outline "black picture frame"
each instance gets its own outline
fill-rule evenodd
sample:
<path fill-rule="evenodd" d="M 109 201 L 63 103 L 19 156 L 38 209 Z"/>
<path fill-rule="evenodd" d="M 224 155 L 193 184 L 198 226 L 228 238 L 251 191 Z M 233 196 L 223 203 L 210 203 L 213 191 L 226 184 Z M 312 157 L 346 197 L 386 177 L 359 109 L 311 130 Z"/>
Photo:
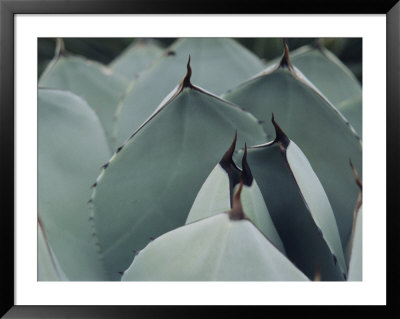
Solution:
<path fill-rule="evenodd" d="M 2 230 L 0 234 L 3 245 L 1 263 L 1 283 L 0 314 L 6 318 L 116 318 L 191 317 L 222 316 L 227 314 L 226 307 L 208 307 L 134 306 L 15 306 L 14 301 L 14 162 L 14 20 L 16 14 L 50 13 L 48 14 L 117 14 L 124 13 L 147 14 L 220 14 L 224 13 L 303 14 L 385 14 L 387 21 L 387 131 L 380 133 L 383 139 L 386 133 L 387 159 L 386 175 L 387 179 L 387 306 L 361 307 L 335 306 L 294 306 L 286 307 L 270 306 L 262 311 L 274 317 L 279 316 L 293 315 L 297 317 L 311 317 L 319 312 L 327 312 L 331 315 L 346 318 L 360 315 L 360 311 L 366 312 L 373 317 L 380 318 L 400 317 L 396 291 L 399 283 L 397 254 L 395 249 L 399 239 L 397 228 L 398 220 L 397 188 L 395 183 L 400 179 L 397 168 L 399 161 L 400 111 L 400 69 L 399 64 L 400 50 L 400 4 L 398 0 L 388 1 L 334 1 L 330 0 L 320 1 L 293 1 L 277 2 L 272 5 L 268 3 L 247 1 L 238 4 L 205 0 L 200 2 L 185 1 L 139 0 L 54 0 L 50 1 L 28 0 L 0 0 L 0 17 L 1 23 L 0 38 L 0 180 L 3 184 L 1 195 L 1 220 Z M 261 309 L 257 307 L 237 307 L 233 309 L 235 316 L 246 316 L 249 310 Z"/>

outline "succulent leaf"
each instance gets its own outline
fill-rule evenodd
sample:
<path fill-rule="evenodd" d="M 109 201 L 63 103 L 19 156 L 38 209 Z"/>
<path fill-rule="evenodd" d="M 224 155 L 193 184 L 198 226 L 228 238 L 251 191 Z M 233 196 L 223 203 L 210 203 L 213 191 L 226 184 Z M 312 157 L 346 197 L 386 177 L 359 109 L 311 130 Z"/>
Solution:
<path fill-rule="evenodd" d="M 141 74 L 140 78 L 134 83 L 125 99 L 118 109 L 116 129 L 117 142 L 121 143 L 137 129 L 155 110 L 165 96 L 172 91 L 185 73 L 185 65 L 189 55 L 192 59 L 191 65 L 196 71 L 193 76 L 193 82 L 206 90 L 219 94 L 240 83 L 263 69 L 263 64 L 257 57 L 233 40 L 224 38 L 188 38 L 175 41 L 151 67 Z"/>
<path fill-rule="evenodd" d="M 84 100 L 72 93 L 53 89 L 38 89 L 38 206 L 43 224 L 50 244 L 67 277 L 71 280 L 103 280 L 107 278 L 93 242 L 92 233 L 88 220 L 89 212 L 87 201 L 90 195 L 90 183 L 97 175 L 101 164 L 110 156 L 105 135 L 97 116 Z"/>
<path fill-rule="evenodd" d="M 256 180 L 254 178 L 252 184 L 249 186 L 243 185 L 243 188 L 241 192 L 241 198 L 243 209 L 246 213 L 246 215 L 253 223 L 283 254 L 286 254 L 284 246 L 280 237 L 276 229 Z M 238 186 L 236 186 L 234 191 L 237 191 Z"/>
<path fill-rule="evenodd" d="M 231 201 L 229 177 L 226 171 L 222 168 L 220 164 L 217 164 L 206 179 L 198 193 L 186 220 L 186 224 L 192 223 L 201 219 L 219 214 L 224 211 L 228 211 L 231 207 Z"/>
<path fill-rule="evenodd" d="M 135 41 L 108 65 L 110 68 L 123 75 L 129 80 L 133 80 L 139 76 L 139 73 L 143 71 L 149 67 L 155 60 L 161 56 L 163 49 L 157 42 L 145 39 L 140 39 Z"/>
<path fill-rule="evenodd" d="M 305 46 L 293 52 L 291 60 L 294 66 L 298 68 L 324 95 L 344 116 L 350 123 L 361 138 L 362 135 L 362 94 L 361 87 L 358 81 L 349 69 L 337 58 L 328 50 L 322 46 Z"/>
<path fill-rule="evenodd" d="M 320 40 L 290 53 L 287 43 L 283 40 L 284 52 L 280 59 L 267 65 L 238 43 L 253 43 L 259 50 L 266 51 L 265 43 L 272 43 L 275 51 L 278 39 L 255 39 L 187 38 L 178 40 L 165 50 L 151 39 L 138 39 L 107 66 L 67 53 L 62 39 L 57 39 L 55 56 L 39 79 L 38 98 L 38 213 L 38 281 L 91 281 L 114 280 L 139 281 L 282 281 L 362 281 L 362 102 L 361 85 L 346 67 L 323 45 L 336 50 L 354 42 L 348 39 Z M 291 39 L 289 43 L 297 46 L 311 43 L 311 39 Z M 123 47 L 131 43 L 132 39 L 125 38 Z M 93 40 L 97 47 L 103 40 Z M 68 41 L 67 50 L 74 50 Z M 52 46 L 54 39 L 47 39 Z"/>
<path fill-rule="evenodd" d="M 223 281 L 280 281 L 284 280 L 297 281 L 308 281 L 307 277 L 300 271 L 247 219 L 233 220 L 225 213 L 221 213 L 178 228 L 163 235 L 147 245 L 138 255 L 122 277 L 122 281 L 181 281 L 185 280 L 192 281 L 216 280 Z"/>
<path fill-rule="evenodd" d="M 362 281 L 362 206 L 358 209 L 357 216 L 355 223 L 354 236 L 352 241 L 351 250 L 351 255 L 349 261 L 348 277 L 348 281 Z"/>
<path fill-rule="evenodd" d="M 306 156 L 322 184 L 327 194 L 335 215 L 343 245 L 346 245 L 350 237 L 354 202 L 357 197 L 357 188 L 354 184 L 353 177 L 348 168 L 348 158 L 352 158 L 357 169 L 361 173 L 362 156 L 360 139 L 333 105 L 323 96 L 293 67 L 284 67 L 285 63 L 279 63 L 228 93 L 223 97 L 236 103 L 253 114 L 264 123 L 263 126 L 269 138 L 274 137 L 274 128 L 270 123 L 269 118 L 272 112 L 276 115 L 288 135 L 299 146 Z"/>
<path fill-rule="evenodd" d="M 248 162 L 252 170 L 254 178 L 258 181 L 260 189 L 264 198 L 273 221 L 285 248 L 289 259 L 311 279 L 315 276 L 316 266 L 320 271 L 322 280 L 343 280 L 347 271 L 340 238 L 332 208 L 321 184 L 307 159 L 299 148 L 285 134 L 273 120 L 276 130 L 276 139 L 272 142 L 248 149 Z"/>
<path fill-rule="evenodd" d="M 350 162 L 351 166 L 354 174 L 356 183 L 360 190 L 358 198 L 355 206 L 354 213 L 352 232 L 351 239 L 347 248 L 349 256 L 348 281 L 362 281 L 362 183 L 359 177 L 358 173 L 354 167 L 351 161 Z"/>
<path fill-rule="evenodd" d="M 49 244 L 44 230 L 39 217 L 38 222 L 38 260 L 37 269 L 38 281 L 67 281 L 68 279 L 61 268 Z"/>
<path fill-rule="evenodd" d="M 206 92 L 190 83 L 190 67 L 188 73 L 182 81 L 178 89 L 172 92 L 162 105 L 157 110 L 128 140 L 113 156 L 97 180 L 92 196 L 93 202 L 93 220 L 106 267 L 115 280 L 120 278 L 118 272 L 128 267 L 133 258 L 132 250 L 138 251 L 144 247 L 151 238 L 184 224 L 189 210 L 199 189 L 207 176 L 220 159 L 225 148 L 231 141 L 232 135 L 237 129 L 239 145 L 243 145 L 245 140 L 254 143 L 265 138 L 263 130 L 252 115 L 225 101 Z"/>
<path fill-rule="evenodd" d="M 340 103 L 335 105 L 349 122 L 353 127 L 361 139 L 362 137 L 362 97 L 361 95 L 350 99 L 348 99 Z"/>
<path fill-rule="evenodd" d="M 235 144 L 232 144 L 232 146 L 225 154 L 223 158 L 220 162 L 213 170 L 204 183 L 198 193 L 186 220 L 187 224 L 212 216 L 231 209 L 233 201 L 232 194 L 238 191 L 239 186 L 241 189 L 241 204 L 247 216 L 253 223 L 281 252 L 285 254 L 284 246 L 270 216 L 269 212 L 257 183 L 253 177 L 246 161 L 246 155 L 243 156 L 242 167 L 245 167 L 244 172 L 237 168 L 232 159 L 232 156 Z M 240 178 L 242 185 L 238 184 Z"/>
<path fill-rule="evenodd" d="M 111 148 L 116 144 L 113 136 L 114 116 L 116 110 L 121 100 L 125 93 L 129 83 L 126 79 L 115 72 L 111 69 L 97 62 L 91 61 L 79 56 L 58 54 L 40 78 L 39 83 L 39 87 L 52 88 L 70 91 L 83 98 L 96 113 L 104 129 Z"/>
<path fill-rule="evenodd" d="M 231 209 L 233 197 L 233 187 L 239 182 L 240 170 L 233 161 L 232 156 L 236 147 L 237 137 L 237 133 L 235 130 L 235 135 L 232 143 L 228 150 L 225 153 L 220 161 L 211 172 L 197 194 L 196 198 L 192 205 L 190 211 L 186 220 L 186 224 L 217 214 L 223 211 L 227 211 Z"/>

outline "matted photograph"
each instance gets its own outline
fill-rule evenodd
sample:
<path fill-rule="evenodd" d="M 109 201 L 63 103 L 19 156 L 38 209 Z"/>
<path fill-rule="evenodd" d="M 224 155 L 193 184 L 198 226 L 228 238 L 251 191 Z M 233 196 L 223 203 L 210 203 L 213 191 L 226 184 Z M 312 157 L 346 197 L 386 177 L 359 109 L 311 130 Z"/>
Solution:
<path fill-rule="evenodd" d="M 363 39 L 359 37 L 337 38 L 234 38 L 212 37 L 152 38 L 48 38 L 38 37 L 37 128 L 38 228 L 37 281 L 226 281 L 362 281 L 362 183 Z"/>

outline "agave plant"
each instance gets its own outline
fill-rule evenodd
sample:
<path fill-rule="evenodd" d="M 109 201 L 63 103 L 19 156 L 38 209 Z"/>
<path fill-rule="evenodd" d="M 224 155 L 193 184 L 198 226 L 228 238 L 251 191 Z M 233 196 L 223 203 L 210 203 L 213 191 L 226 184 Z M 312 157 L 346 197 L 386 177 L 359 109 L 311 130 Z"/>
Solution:
<path fill-rule="evenodd" d="M 38 100 L 38 276 L 39 280 L 103 281 L 107 280 L 142 281 L 255 280 L 259 281 L 362 280 L 362 206 L 361 202 L 362 156 L 361 136 L 362 124 L 361 86 L 353 75 L 333 54 L 320 44 L 304 46 L 290 53 L 285 41 L 281 58 L 266 63 L 233 39 L 221 38 L 181 38 L 165 49 L 154 41 L 139 41 L 130 46 L 107 66 L 70 53 L 65 48 L 62 40 L 57 40 L 55 56 L 39 79 Z"/>

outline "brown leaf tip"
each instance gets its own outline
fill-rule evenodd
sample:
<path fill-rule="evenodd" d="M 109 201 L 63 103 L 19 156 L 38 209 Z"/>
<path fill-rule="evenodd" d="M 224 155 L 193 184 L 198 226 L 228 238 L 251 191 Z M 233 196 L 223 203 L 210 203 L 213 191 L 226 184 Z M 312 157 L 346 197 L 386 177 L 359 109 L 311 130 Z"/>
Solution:
<path fill-rule="evenodd" d="M 189 88 L 193 87 L 190 81 L 191 76 L 192 74 L 192 70 L 190 64 L 191 59 L 190 54 L 188 59 L 187 66 L 187 71 L 185 76 L 182 81 L 182 88 L 191 87 Z"/>
<path fill-rule="evenodd" d="M 240 174 L 241 174 L 240 170 L 237 166 L 232 157 L 235 150 L 237 138 L 237 130 L 235 130 L 235 134 L 232 143 L 221 159 L 219 163 L 219 164 L 222 168 L 228 174 L 230 183 L 231 199 L 232 197 L 232 189 L 235 185 L 239 183 L 240 179 Z"/>
<path fill-rule="evenodd" d="M 237 138 L 237 130 L 235 130 L 234 138 L 229 148 L 225 153 L 222 158 L 220 162 L 220 164 L 224 169 L 228 167 L 233 161 L 232 160 L 232 156 L 234 152 L 236 146 Z"/>
<path fill-rule="evenodd" d="M 280 66 L 282 67 L 286 67 L 290 70 L 294 69 L 290 61 L 289 52 L 289 47 L 288 47 L 286 39 L 283 39 L 283 44 L 284 50 L 283 55 L 280 62 Z"/>
<path fill-rule="evenodd" d="M 238 188 L 235 193 L 233 197 L 233 203 L 232 208 L 228 213 L 231 220 L 241 220 L 246 218 L 246 215 L 244 214 L 240 198 L 242 189 L 243 187 L 243 181 L 241 180 Z"/>
<path fill-rule="evenodd" d="M 251 170 L 247 161 L 247 145 L 245 142 L 245 150 L 242 159 L 242 172 L 241 177 L 243 181 L 244 185 L 249 186 L 253 183 L 253 176 Z"/>
<path fill-rule="evenodd" d="M 285 147 L 287 147 L 288 146 L 290 141 L 286 134 L 284 133 L 278 124 L 275 120 L 274 115 L 274 113 L 272 113 L 272 119 L 271 119 L 274 126 L 276 135 L 275 142 L 279 142 Z"/>
<path fill-rule="evenodd" d="M 321 270 L 319 264 L 317 264 L 314 276 L 314 281 L 321 281 L 322 276 L 321 275 Z"/>
<path fill-rule="evenodd" d="M 349 161 L 349 163 L 351 167 L 352 168 L 356 183 L 360 189 L 361 192 L 362 190 L 362 182 L 359 176 L 357 171 L 352 162 L 350 158 Z"/>
<path fill-rule="evenodd" d="M 66 53 L 65 46 L 64 42 L 62 38 L 56 38 L 55 55 L 57 56 L 55 57 L 66 56 Z"/>

